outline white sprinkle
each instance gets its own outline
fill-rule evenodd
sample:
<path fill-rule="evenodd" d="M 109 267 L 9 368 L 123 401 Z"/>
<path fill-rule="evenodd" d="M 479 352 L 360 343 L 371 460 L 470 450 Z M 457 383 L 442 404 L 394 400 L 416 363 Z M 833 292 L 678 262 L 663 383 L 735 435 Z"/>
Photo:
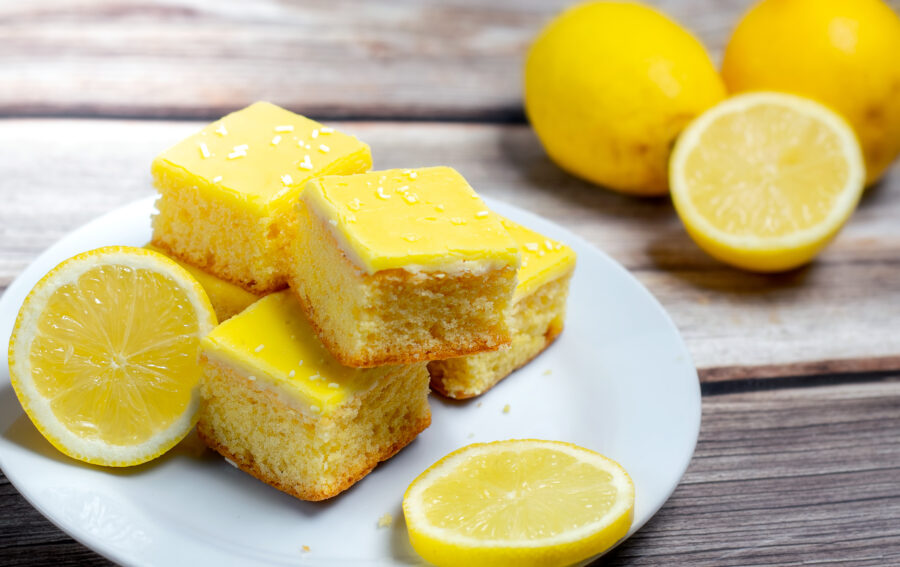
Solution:
<path fill-rule="evenodd" d="M 251 381 L 256 381 L 257 378 L 255 376 L 251 375 L 249 377 L 248 375 L 248 380 Z"/>
<path fill-rule="evenodd" d="M 319 413 L 321 410 L 321 408 L 320 407 L 316 405 L 311 405 L 313 406 L 310 406 L 311 411 L 315 413 Z"/>
<path fill-rule="evenodd" d="M 212 179 L 213 183 L 217 183 L 221 181 L 223 179 L 222 176 L 217 176 Z"/>
<path fill-rule="evenodd" d="M 319 131 L 323 134 L 329 134 L 334 132 L 334 129 L 330 127 L 322 127 Z"/>
<path fill-rule="evenodd" d="M 280 125 L 275 127 L 275 132 L 293 132 L 294 130 L 294 126 L 292 125 Z"/>
<path fill-rule="evenodd" d="M 227 155 L 228 159 L 234 159 L 244 157 L 246 157 L 246 152 L 242 151 L 235 151 Z"/>
<path fill-rule="evenodd" d="M 413 171 L 410 171 L 408 174 L 409 178 L 412 179 L 416 179 L 417 177 L 417 172 Z"/>
<path fill-rule="evenodd" d="M 382 182 L 382 183 L 386 180 L 386 176 L 381 176 L 380 178 L 380 182 Z"/>
<path fill-rule="evenodd" d="M 361 203 L 359 199 L 355 198 L 348 202 L 348 207 L 352 210 L 357 211 L 360 209 Z"/>
<path fill-rule="evenodd" d="M 443 204 L 439 204 L 435 207 L 437 211 L 442 212 L 445 210 L 445 206 Z"/>
<path fill-rule="evenodd" d="M 484 210 L 477 212 L 475 215 L 476 218 L 485 218 L 489 216 L 489 211 Z"/>
<path fill-rule="evenodd" d="M 403 195 L 403 197 L 408 203 L 412 204 L 418 201 L 416 194 L 408 194 L 408 193 Z"/>
<path fill-rule="evenodd" d="M 356 222 L 357 220 L 356 216 L 351 213 L 350 213 L 346 215 L 347 222 Z"/>
<path fill-rule="evenodd" d="M 305 144 L 303 147 L 308 150 L 312 149 L 310 148 L 312 147 L 308 144 Z"/>
<path fill-rule="evenodd" d="M 396 189 L 397 192 L 406 192 L 409 190 L 409 186 L 407 185 L 403 185 L 405 186 L 401 186 Z"/>
<path fill-rule="evenodd" d="M 478 195 L 474 193 L 473 192 L 470 196 L 470 198 L 475 199 L 479 199 Z"/>
<path fill-rule="evenodd" d="M 275 145 L 279 144 L 282 139 L 282 136 L 280 135 L 275 135 L 272 140 L 270 144 Z"/>
<path fill-rule="evenodd" d="M 460 225 L 465 224 L 465 220 L 459 217 L 453 217 L 449 220 L 455 225 Z"/>
<path fill-rule="evenodd" d="M 330 382 L 328 385 L 329 388 L 336 389 L 340 387 L 341 386 L 337 383 L 335 382 Z"/>
<path fill-rule="evenodd" d="M 555 250 L 560 250 L 562 249 L 562 245 L 561 243 L 557 243 L 554 247 Z"/>
<path fill-rule="evenodd" d="M 322 379 L 323 379 L 323 377 L 317 373 L 312 375 L 309 378 L 310 380 L 315 381 Z"/>
<path fill-rule="evenodd" d="M 403 236 L 404 239 L 410 242 L 414 242 L 418 240 L 419 240 L 419 236 L 411 233 Z"/>
<path fill-rule="evenodd" d="M 391 196 L 387 194 L 384 193 L 383 188 L 384 187 L 379 186 L 376 191 L 377 196 L 382 199 L 386 200 L 391 198 Z"/>
<path fill-rule="evenodd" d="M 330 151 L 330 149 L 327 145 L 321 144 L 319 146 L 319 150 L 323 152 L 324 153 L 326 153 Z"/>
<path fill-rule="evenodd" d="M 319 130 L 318 129 L 314 129 L 311 133 L 311 137 L 315 139 L 316 138 L 317 138 L 319 134 Z"/>
<path fill-rule="evenodd" d="M 301 359 L 298 363 L 298 366 L 302 366 L 304 361 L 302 360 Z"/>
<path fill-rule="evenodd" d="M 328 222 L 331 226 L 337 226 L 338 223 L 337 222 L 335 219 L 329 219 Z"/>
<path fill-rule="evenodd" d="M 310 157 L 308 154 L 304 156 L 304 161 L 298 165 L 302 168 L 304 169 L 311 170 L 313 169 L 313 165 L 310 159 Z"/>
<path fill-rule="evenodd" d="M 218 127 L 217 127 L 215 131 L 221 136 L 224 136 L 228 134 L 228 132 L 224 124 L 225 123 L 220 123 Z"/>
<path fill-rule="evenodd" d="M 538 244 L 536 243 L 525 243 L 524 246 L 527 250 L 534 252 L 538 251 Z"/>
<path fill-rule="evenodd" d="M 294 378 L 296 374 L 296 371 L 292 369 L 288 374 L 289 378 Z"/>
<path fill-rule="evenodd" d="M 209 150 L 205 143 L 200 142 L 199 147 L 201 154 L 204 159 L 208 158 L 211 155 Z"/>
<path fill-rule="evenodd" d="M 265 348 L 265 346 L 264 344 L 260 344 L 254 349 L 257 353 L 261 351 Z"/>
<path fill-rule="evenodd" d="M 545 240 L 544 244 L 547 249 L 552 251 L 554 248 L 553 243 L 549 240 Z"/>
<path fill-rule="evenodd" d="M 291 184 L 292 182 L 292 177 L 288 174 L 284 174 L 281 178 L 283 184 L 287 186 Z"/>
<path fill-rule="evenodd" d="M 234 151 L 245 151 L 249 149 L 249 145 L 245 144 L 241 144 L 234 147 Z"/>
<path fill-rule="evenodd" d="M 235 468 L 238 468 L 238 465 L 234 462 L 231 460 L 227 458 L 223 459 L 230 465 Z"/>

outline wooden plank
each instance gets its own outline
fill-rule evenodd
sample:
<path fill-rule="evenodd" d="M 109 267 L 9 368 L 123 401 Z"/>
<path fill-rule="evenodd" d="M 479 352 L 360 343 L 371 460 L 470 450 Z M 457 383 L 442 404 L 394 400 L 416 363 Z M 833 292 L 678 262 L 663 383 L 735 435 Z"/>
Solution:
<path fill-rule="evenodd" d="M 411 117 L 521 121 L 520 87 L 522 56 L 542 24 L 573 2 L 566 0 L 398 0 L 375 2 L 350 0 L 283 2 L 278 0 L 202 2 L 198 0 L 176 0 L 154 3 L 131 0 L 33 0 L 0 3 L 0 115 L 93 115 L 143 117 L 210 118 L 263 98 L 298 110 L 331 117 Z M 702 38 L 716 59 L 738 17 L 752 0 L 662 0 L 652 2 Z M 896 9 L 900 0 L 889 0 Z"/>
<path fill-rule="evenodd" d="M 431 123 L 351 123 L 338 126 L 356 132 L 373 146 L 377 168 L 446 164 L 456 166 L 481 193 L 538 213 L 575 231 L 631 270 L 662 302 L 680 329 L 704 379 L 712 381 L 824 373 L 874 372 L 900 368 L 900 334 L 895 332 L 900 311 L 900 169 L 895 169 L 882 185 L 869 190 L 853 219 L 829 249 L 810 267 L 777 276 L 754 275 L 727 268 L 708 257 L 688 239 L 667 199 L 645 200 L 622 197 L 575 180 L 551 164 L 526 126 Z M 154 154 L 199 127 L 196 123 L 86 120 L 7 120 L 0 123 L 0 169 L 4 174 L 0 195 L 0 287 L 6 286 L 42 250 L 71 230 L 109 210 L 152 193 L 148 169 Z"/>
<path fill-rule="evenodd" d="M 866 384 L 778 390 L 705 397 L 702 431 L 693 462 L 672 498 L 644 528 L 604 560 L 603 565 L 691 565 L 695 566 L 837 564 L 859 567 L 900 564 L 900 456 L 900 380 L 887 380 Z M 107 565 L 106 561 L 73 542 L 32 509 L 0 476 L 0 550 L 6 564 Z"/>

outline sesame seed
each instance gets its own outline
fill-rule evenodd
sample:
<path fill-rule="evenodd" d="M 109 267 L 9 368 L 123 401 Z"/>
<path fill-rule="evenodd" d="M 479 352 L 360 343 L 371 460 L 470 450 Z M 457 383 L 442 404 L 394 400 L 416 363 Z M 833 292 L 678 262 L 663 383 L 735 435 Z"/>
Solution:
<path fill-rule="evenodd" d="M 489 216 L 489 211 L 485 210 L 484 210 L 477 212 L 475 215 L 476 218 L 485 218 Z"/>
<path fill-rule="evenodd" d="M 288 375 L 290 378 L 294 378 L 296 374 L 296 371 L 292 369 L 288 374 Z"/>
<path fill-rule="evenodd" d="M 524 246 L 527 250 L 534 252 L 538 250 L 538 244 L 536 243 L 525 243 Z"/>
<path fill-rule="evenodd" d="M 253 350 L 257 353 L 261 351 L 265 348 L 265 346 L 264 344 L 260 344 Z"/>
<path fill-rule="evenodd" d="M 293 132 L 294 130 L 294 126 L 292 125 L 280 125 L 275 127 L 275 132 Z"/>
<path fill-rule="evenodd" d="M 215 131 L 221 136 L 224 136 L 228 134 L 228 132 L 224 124 L 225 123 L 220 123 L 218 127 L 217 127 Z"/>
<path fill-rule="evenodd" d="M 330 382 L 328 385 L 329 388 L 336 389 L 340 387 L 341 386 L 337 383 L 335 382 Z"/>
<path fill-rule="evenodd" d="M 322 127 L 319 131 L 323 134 L 329 134 L 334 132 L 334 129 L 330 127 Z"/>
<path fill-rule="evenodd" d="M 292 177 L 288 174 L 284 174 L 281 178 L 283 184 L 286 185 L 290 185 L 292 182 Z"/>
<path fill-rule="evenodd" d="M 217 183 L 221 181 L 223 179 L 222 176 L 217 176 L 212 179 L 213 183 Z"/>
<path fill-rule="evenodd" d="M 384 193 L 383 188 L 384 187 L 379 186 L 376 191 L 377 196 L 380 198 L 385 200 L 390 199 L 390 195 Z"/>
<path fill-rule="evenodd" d="M 330 149 L 327 145 L 321 144 L 319 146 L 319 150 L 323 152 L 324 153 L 326 153 L 330 151 Z"/>
<path fill-rule="evenodd" d="M 282 139 L 282 136 L 280 135 L 275 135 L 272 140 L 270 144 L 275 145 L 279 144 Z"/>
<path fill-rule="evenodd" d="M 316 138 L 317 138 L 319 134 L 319 130 L 318 129 L 314 129 L 311 133 L 311 137 L 315 139 Z"/>
<path fill-rule="evenodd" d="M 335 219 L 329 219 L 328 222 L 331 226 L 337 226 L 338 223 L 337 222 Z"/>
<path fill-rule="evenodd" d="M 204 159 L 208 158 L 211 155 L 208 148 L 205 143 L 200 142 L 199 147 L 201 154 Z"/>

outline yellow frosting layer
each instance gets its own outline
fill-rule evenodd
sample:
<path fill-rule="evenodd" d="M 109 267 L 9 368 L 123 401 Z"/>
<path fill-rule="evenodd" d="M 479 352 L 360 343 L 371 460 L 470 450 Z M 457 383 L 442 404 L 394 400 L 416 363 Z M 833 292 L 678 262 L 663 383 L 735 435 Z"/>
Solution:
<path fill-rule="evenodd" d="M 354 175 L 321 177 L 310 182 L 301 195 L 313 213 L 328 223 L 350 258 L 369 273 L 396 268 L 431 271 L 446 270 L 474 270 L 507 266 L 517 267 L 519 263 L 519 248 L 500 223 L 499 217 L 489 211 L 483 202 L 460 174 L 448 166 L 417 169 L 378 171 Z"/>
<path fill-rule="evenodd" d="M 203 353 L 212 358 L 238 367 L 255 380 L 259 380 L 298 401 L 313 413 L 327 414 L 356 392 L 365 390 L 385 371 L 379 368 L 359 369 L 346 367 L 335 361 L 318 339 L 292 292 L 288 290 L 271 294 L 261 299 L 244 311 L 216 327 L 201 343 Z"/>
<path fill-rule="evenodd" d="M 186 269 L 200 284 L 207 294 L 216 312 L 217 319 L 221 322 L 246 308 L 257 300 L 259 296 L 245 290 L 239 286 L 217 277 L 191 264 L 169 255 L 164 251 L 148 243 L 145 248 L 158 252 L 168 257 Z"/>
<path fill-rule="evenodd" d="M 289 193 L 298 193 L 308 180 L 318 175 L 354 173 L 371 168 L 371 153 L 367 145 L 353 137 L 266 102 L 258 102 L 226 116 L 160 154 L 155 161 L 182 168 L 202 180 L 197 184 L 210 184 L 239 199 L 260 207 Z"/>
<path fill-rule="evenodd" d="M 569 273 L 575 266 L 576 256 L 574 251 L 564 244 L 550 239 L 510 220 L 503 218 L 502 224 L 521 248 L 522 258 L 521 265 L 517 273 L 518 282 L 514 295 L 514 302 L 529 295 L 545 284 Z"/>

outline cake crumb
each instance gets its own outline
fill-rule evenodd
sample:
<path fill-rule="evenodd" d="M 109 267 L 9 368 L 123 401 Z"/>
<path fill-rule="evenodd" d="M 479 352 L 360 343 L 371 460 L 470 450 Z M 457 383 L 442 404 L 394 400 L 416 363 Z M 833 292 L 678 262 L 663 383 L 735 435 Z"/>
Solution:
<path fill-rule="evenodd" d="M 473 433 L 469 433 L 467 437 L 469 439 L 473 439 L 475 436 L 475 434 Z"/>
<path fill-rule="evenodd" d="M 377 525 L 378 528 L 384 528 L 391 527 L 393 520 L 393 515 L 387 513 L 379 518 Z"/>
<path fill-rule="evenodd" d="M 307 545 L 303 545 L 301 549 L 302 549 L 302 552 L 307 553 L 311 551 L 310 547 Z"/>
<path fill-rule="evenodd" d="M 510 405 L 511 404 L 506 404 L 503 408 L 502 412 L 505 414 L 507 414 L 509 413 L 511 408 Z"/>
<path fill-rule="evenodd" d="M 544 376 L 549 376 L 552 374 L 552 370 L 550 369 L 546 369 L 543 373 Z"/>
<path fill-rule="evenodd" d="M 484 403 L 479 401 L 476 405 L 476 407 L 482 407 L 483 404 Z"/>

